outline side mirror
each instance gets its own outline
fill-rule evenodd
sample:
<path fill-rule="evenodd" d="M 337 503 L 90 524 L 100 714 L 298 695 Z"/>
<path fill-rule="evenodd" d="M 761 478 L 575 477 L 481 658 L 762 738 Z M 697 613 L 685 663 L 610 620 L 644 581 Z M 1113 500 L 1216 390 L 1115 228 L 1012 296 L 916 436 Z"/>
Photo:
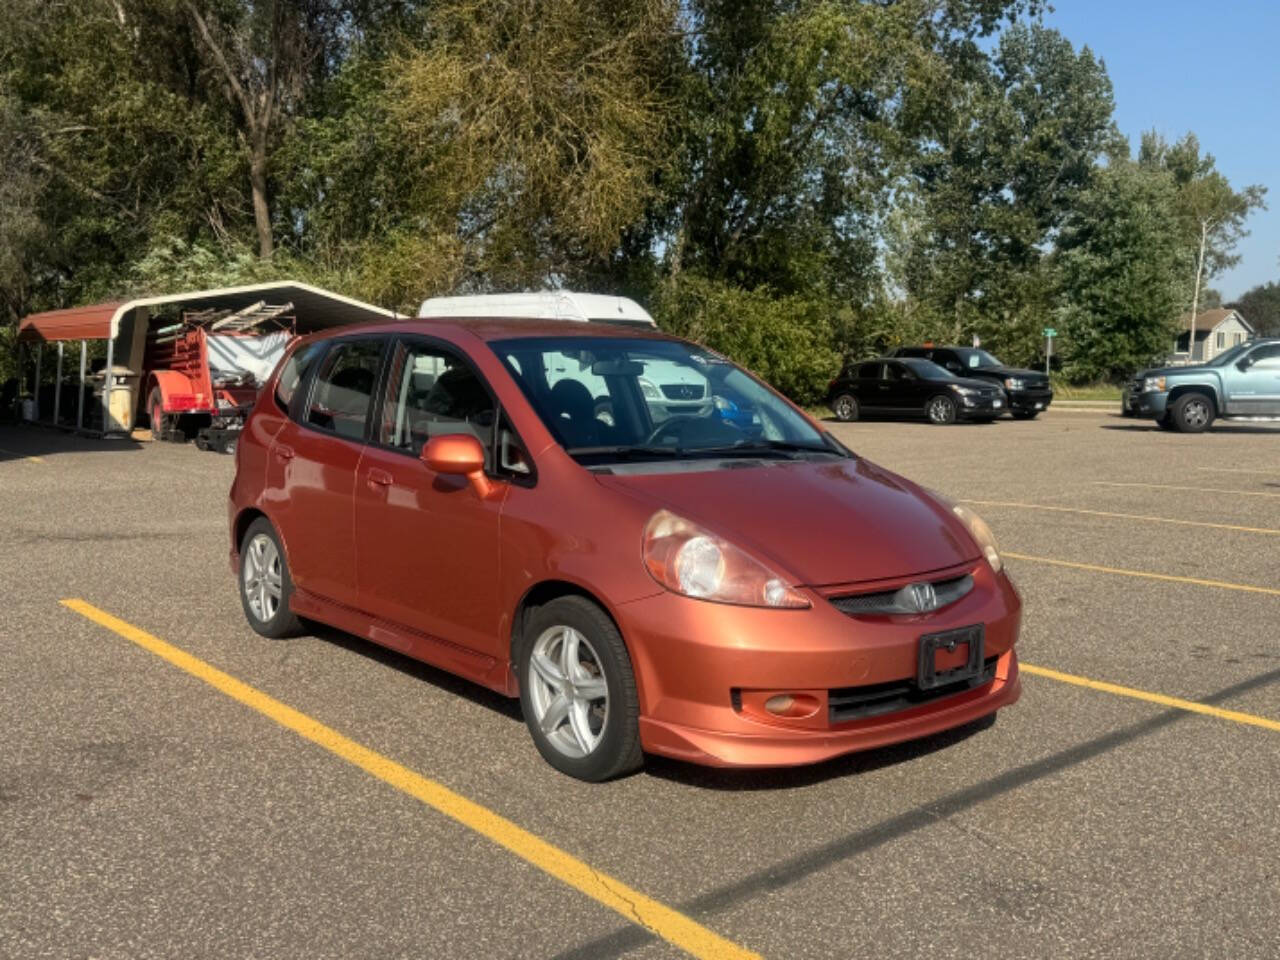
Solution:
<path fill-rule="evenodd" d="M 464 476 L 468 478 L 478 497 L 483 500 L 488 498 L 494 486 L 484 471 L 484 449 L 477 438 L 469 434 L 448 434 L 434 437 L 424 445 L 420 457 L 428 469 L 438 474 Z"/>
<path fill-rule="evenodd" d="M 1251 358 L 1247 356 L 1237 361 L 1236 366 L 1241 372 L 1246 372 L 1252 366 L 1252 362 Z"/>

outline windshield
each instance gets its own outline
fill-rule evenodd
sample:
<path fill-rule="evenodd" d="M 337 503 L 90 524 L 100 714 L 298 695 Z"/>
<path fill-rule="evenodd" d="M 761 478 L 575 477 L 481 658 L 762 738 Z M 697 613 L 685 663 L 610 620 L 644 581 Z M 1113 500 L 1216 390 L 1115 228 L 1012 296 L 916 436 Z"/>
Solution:
<path fill-rule="evenodd" d="M 954 374 L 934 362 L 921 358 L 900 358 L 899 361 L 908 367 L 918 376 L 924 379 L 934 380 L 947 379 L 958 379 Z"/>
<path fill-rule="evenodd" d="M 984 350 L 973 348 L 961 348 L 956 350 L 965 366 L 971 369 L 983 366 L 1002 366 L 1001 362 L 993 355 Z"/>
<path fill-rule="evenodd" d="M 494 342 L 490 345 L 519 384 L 532 406 L 562 446 L 583 463 L 594 464 L 631 460 L 676 459 L 722 455 L 766 455 L 783 458 L 844 454 L 785 401 L 725 358 L 694 345 L 662 339 L 584 337 L 518 338 Z"/>
<path fill-rule="evenodd" d="M 1211 360 L 1207 365 L 1217 367 L 1225 366 L 1234 362 L 1254 344 L 1246 342 L 1234 346 Z"/>

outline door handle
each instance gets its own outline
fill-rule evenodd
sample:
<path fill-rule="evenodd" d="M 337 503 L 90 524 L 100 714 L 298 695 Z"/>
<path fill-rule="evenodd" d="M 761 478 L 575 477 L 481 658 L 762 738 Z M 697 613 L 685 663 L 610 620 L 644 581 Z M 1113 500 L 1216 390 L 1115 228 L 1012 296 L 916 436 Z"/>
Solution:
<path fill-rule="evenodd" d="M 370 488 L 375 490 L 381 487 L 386 487 L 392 484 L 393 480 L 392 476 L 387 472 L 381 469 L 373 468 L 367 473 L 367 482 Z"/>
<path fill-rule="evenodd" d="M 281 444 L 277 444 L 274 449 L 275 455 L 279 460 L 286 461 L 293 459 L 295 456 L 295 451 L 289 446 Z"/>

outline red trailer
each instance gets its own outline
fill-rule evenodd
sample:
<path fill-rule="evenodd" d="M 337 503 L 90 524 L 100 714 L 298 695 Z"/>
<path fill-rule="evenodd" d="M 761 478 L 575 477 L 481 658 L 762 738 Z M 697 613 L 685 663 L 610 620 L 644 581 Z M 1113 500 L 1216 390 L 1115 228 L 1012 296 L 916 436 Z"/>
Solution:
<path fill-rule="evenodd" d="M 24 395 L 32 397 L 32 420 L 95 435 L 126 436 L 141 422 L 151 420 L 157 439 L 196 439 L 201 446 L 228 450 L 249 407 L 291 338 L 344 324 L 397 319 L 396 313 L 292 280 L 241 287 L 168 294 L 32 314 L 21 321 L 18 336 Z M 79 377 L 64 376 L 65 345 L 79 340 Z M 103 343 L 92 351 L 98 358 L 90 361 L 89 343 Z"/>
<path fill-rule="evenodd" d="M 265 381 L 297 330 L 292 304 L 272 305 L 260 301 L 241 310 L 218 309 L 183 311 L 180 322 L 161 326 L 149 334 L 144 359 L 143 388 L 139 396 L 155 439 L 185 441 L 194 436 L 200 448 L 232 452 L 236 437 L 256 399 L 259 384 Z"/>

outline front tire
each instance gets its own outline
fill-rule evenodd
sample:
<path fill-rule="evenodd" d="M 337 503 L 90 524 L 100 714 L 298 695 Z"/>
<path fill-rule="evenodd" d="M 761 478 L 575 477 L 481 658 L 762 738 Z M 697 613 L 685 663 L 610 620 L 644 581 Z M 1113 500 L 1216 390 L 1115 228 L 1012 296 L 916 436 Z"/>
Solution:
<path fill-rule="evenodd" d="M 850 394 L 844 393 L 836 397 L 831 406 L 838 421 L 845 422 L 853 422 L 858 420 L 860 416 L 860 408 L 857 398 Z"/>
<path fill-rule="evenodd" d="M 260 517 L 249 526 L 242 540 L 240 552 L 239 591 L 245 616 L 253 630 L 262 636 L 275 639 L 297 635 L 302 632 L 301 622 L 291 610 L 289 604 L 294 588 L 282 545 L 273 527 L 265 517 Z"/>
<path fill-rule="evenodd" d="M 1017 410 L 1012 412 L 1012 417 L 1017 420 L 1035 420 L 1040 411 L 1034 410 Z"/>
<path fill-rule="evenodd" d="M 956 402 L 951 397 L 940 394 L 930 399 L 926 405 L 926 415 L 930 423 L 938 425 L 946 425 L 956 422 L 957 412 Z"/>
<path fill-rule="evenodd" d="M 1187 393 L 1175 400 L 1172 412 L 1172 420 L 1178 431 L 1185 433 L 1199 433 L 1205 431 L 1213 422 L 1215 415 L 1213 403 L 1208 397 L 1201 393 Z"/>
<path fill-rule="evenodd" d="M 539 607 L 527 620 L 523 633 L 518 666 L 522 710 L 533 741 L 546 761 L 564 774 L 589 782 L 604 781 L 638 769 L 643 762 L 638 725 L 639 708 L 638 695 L 629 655 L 614 622 L 598 605 L 581 596 L 565 596 Z"/>

